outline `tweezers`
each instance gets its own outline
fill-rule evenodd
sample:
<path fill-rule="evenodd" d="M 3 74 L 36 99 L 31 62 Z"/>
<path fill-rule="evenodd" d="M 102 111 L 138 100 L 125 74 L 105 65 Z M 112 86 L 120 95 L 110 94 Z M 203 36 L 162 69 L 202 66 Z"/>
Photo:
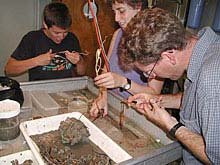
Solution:
<path fill-rule="evenodd" d="M 121 103 L 128 104 L 129 104 L 128 102 L 127 100 L 121 100 Z M 137 101 L 133 101 L 130 103 L 132 105 L 136 105 L 137 103 Z"/>
<path fill-rule="evenodd" d="M 87 53 L 80 52 L 82 53 L 80 53 L 76 51 L 72 51 L 72 53 L 79 53 L 81 55 L 87 56 L 89 54 Z M 62 51 L 53 53 L 54 54 L 61 54 L 67 52 L 65 51 Z"/>

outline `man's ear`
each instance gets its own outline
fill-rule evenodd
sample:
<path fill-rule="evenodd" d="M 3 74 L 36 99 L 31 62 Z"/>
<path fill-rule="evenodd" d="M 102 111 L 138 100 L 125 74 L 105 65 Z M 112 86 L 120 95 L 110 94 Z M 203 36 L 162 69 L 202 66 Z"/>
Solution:
<path fill-rule="evenodd" d="M 44 21 L 43 22 L 43 27 L 44 29 L 48 29 L 48 27 Z"/>
<path fill-rule="evenodd" d="M 162 52 L 161 57 L 166 59 L 169 60 L 170 63 L 174 65 L 176 64 L 176 60 L 175 53 L 176 50 L 172 49 L 173 50 L 169 50 Z"/>

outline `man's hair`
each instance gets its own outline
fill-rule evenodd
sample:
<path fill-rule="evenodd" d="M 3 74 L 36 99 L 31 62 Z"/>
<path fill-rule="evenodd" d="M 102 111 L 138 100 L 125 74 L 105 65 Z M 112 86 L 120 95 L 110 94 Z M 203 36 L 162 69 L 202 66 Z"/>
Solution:
<path fill-rule="evenodd" d="M 45 6 L 43 13 L 43 17 L 44 21 L 48 28 L 52 27 L 52 25 L 58 26 L 59 27 L 63 29 L 67 29 L 71 26 L 72 22 L 71 15 L 70 16 L 69 11 L 66 5 L 62 3 L 58 2 L 53 2 Z"/>
<path fill-rule="evenodd" d="M 112 0 L 112 2 L 113 4 L 117 2 L 118 3 L 123 3 L 127 4 L 133 8 L 136 9 L 137 8 L 141 8 L 142 10 L 146 8 L 147 8 L 147 0 Z"/>
<path fill-rule="evenodd" d="M 131 20 L 126 27 L 120 42 L 118 51 L 120 64 L 123 70 L 129 70 L 134 68 L 133 64 L 136 62 L 146 65 L 150 64 L 157 61 L 160 57 L 162 52 L 173 49 L 178 50 L 182 50 L 186 47 L 190 34 L 186 32 L 184 27 L 178 18 L 167 11 L 159 8 L 150 9 L 144 10 L 140 12 L 134 17 Z"/>

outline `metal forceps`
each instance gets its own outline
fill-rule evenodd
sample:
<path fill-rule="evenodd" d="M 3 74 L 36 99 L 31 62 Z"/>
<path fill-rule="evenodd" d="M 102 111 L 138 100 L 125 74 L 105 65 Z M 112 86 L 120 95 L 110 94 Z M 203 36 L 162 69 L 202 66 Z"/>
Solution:
<path fill-rule="evenodd" d="M 72 53 L 80 53 L 78 54 L 86 56 L 90 53 L 87 52 L 83 53 L 83 52 L 72 51 Z M 53 53 L 54 54 L 62 54 L 66 52 L 67 51 L 61 51 Z"/>
<path fill-rule="evenodd" d="M 128 105 L 128 101 L 126 100 L 122 100 L 121 103 L 121 110 L 119 116 L 120 114 L 119 119 L 119 125 L 120 129 L 122 129 L 124 124 L 124 120 L 125 116 L 124 117 L 125 109 L 125 105 Z M 131 104 L 131 107 L 135 108 L 137 106 L 135 106 L 137 102 L 135 101 L 131 101 L 133 102 L 129 104 Z"/>

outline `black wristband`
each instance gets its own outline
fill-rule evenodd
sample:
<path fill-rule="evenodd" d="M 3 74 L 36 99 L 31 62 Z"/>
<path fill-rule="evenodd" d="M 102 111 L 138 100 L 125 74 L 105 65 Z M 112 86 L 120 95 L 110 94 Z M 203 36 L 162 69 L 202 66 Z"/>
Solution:
<path fill-rule="evenodd" d="M 131 87 L 131 80 L 129 78 L 125 78 L 127 79 L 127 84 L 124 85 L 124 87 L 120 87 L 119 90 L 121 92 L 129 90 Z"/>
<path fill-rule="evenodd" d="M 120 93 L 121 92 L 125 91 L 124 88 L 120 87 L 119 88 Z"/>
<path fill-rule="evenodd" d="M 172 127 L 168 134 L 171 138 L 175 139 L 175 134 L 178 129 L 182 126 L 186 126 L 185 125 L 179 122 L 177 124 L 173 126 L 173 129 Z"/>

